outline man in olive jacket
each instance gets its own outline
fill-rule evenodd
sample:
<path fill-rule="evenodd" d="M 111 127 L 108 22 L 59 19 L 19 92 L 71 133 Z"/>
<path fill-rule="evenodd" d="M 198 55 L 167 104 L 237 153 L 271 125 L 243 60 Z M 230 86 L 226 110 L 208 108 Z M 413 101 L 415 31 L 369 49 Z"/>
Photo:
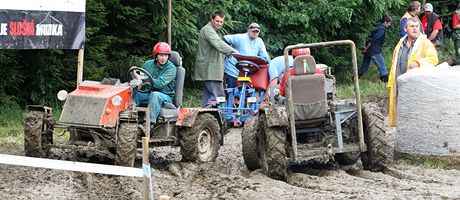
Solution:
<path fill-rule="evenodd" d="M 224 16 L 223 12 L 217 11 L 212 16 L 212 20 L 200 30 L 198 41 L 198 46 L 196 56 L 195 80 L 200 81 L 204 81 L 203 95 L 202 102 L 202 107 L 210 107 L 216 101 L 216 97 L 223 97 L 225 96 L 223 88 L 224 64 L 224 60 L 225 56 L 229 56 L 232 52 L 237 53 L 239 52 L 234 49 L 222 40 L 222 37 L 217 32 L 222 26 L 224 22 Z"/>

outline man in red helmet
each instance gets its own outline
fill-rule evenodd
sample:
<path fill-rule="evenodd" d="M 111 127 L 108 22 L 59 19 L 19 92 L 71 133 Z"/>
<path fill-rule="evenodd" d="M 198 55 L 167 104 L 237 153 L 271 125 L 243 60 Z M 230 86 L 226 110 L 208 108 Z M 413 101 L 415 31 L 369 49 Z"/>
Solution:
<path fill-rule="evenodd" d="M 176 68 L 173 63 L 168 60 L 171 53 L 171 48 L 167 43 L 163 42 L 159 42 L 154 46 L 153 53 L 154 59 L 149 60 L 145 62 L 142 68 L 146 70 L 153 78 L 152 90 L 148 92 L 137 92 L 133 95 L 137 105 L 139 105 L 144 102 L 148 103 L 148 107 L 150 110 L 150 118 L 151 124 L 155 124 L 161 108 L 163 104 L 167 103 L 171 103 L 174 98 L 175 92 L 174 88 L 175 84 L 176 72 Z M 139 79 L 134 79 L 129 83 L 132 85 L 140 85 Z"/>

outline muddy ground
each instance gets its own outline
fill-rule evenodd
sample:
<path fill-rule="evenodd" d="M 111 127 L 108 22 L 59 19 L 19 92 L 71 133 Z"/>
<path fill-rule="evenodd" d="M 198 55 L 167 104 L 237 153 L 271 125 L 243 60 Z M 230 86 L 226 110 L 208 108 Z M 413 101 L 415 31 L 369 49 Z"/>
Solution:
<path fill-rule="evenodd" d="M 392 165 L 384 172 L 372 172 L 363 170 L 360 164 L 352 166 L 323 169 L 314 169 L 307 166 L 290 167 L 287 183 L 268 178 L 259 171 L 250 172 L 243 163 L 241 148 L 241 129 L 234 129 L 225 136 L 225 144 L 219 151 L 219 155 L 215 163 L 199 164 L 181 162 L 180 149 L 166 147 L 153 149 L 151 160 L 154 195 L 156 198 L 161 194 L 166 194 L 175 199 L 460 199 L 460 171 L 456 170 L 426 169 L 418 167 L 403 165 Z M 5 165 L 0 165 L 0 199 L 142 199 L 142 178 L 121 177 L 105 175 L 53 170 Z M 0 145 L 0 153 L 19 155 L 24 155 L 22 144 L 4 143 Z"/>

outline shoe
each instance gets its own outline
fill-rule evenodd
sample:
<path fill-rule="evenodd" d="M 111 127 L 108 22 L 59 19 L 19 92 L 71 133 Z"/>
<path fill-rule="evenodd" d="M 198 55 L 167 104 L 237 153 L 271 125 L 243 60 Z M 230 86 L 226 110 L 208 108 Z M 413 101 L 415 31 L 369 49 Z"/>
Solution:
<path fill-rule="evenodd" d="M 380 79 L 383 83 L 387 83 L 388 81 L 388 75 L 384 75 L 386 76 L 381 76 Z"/>

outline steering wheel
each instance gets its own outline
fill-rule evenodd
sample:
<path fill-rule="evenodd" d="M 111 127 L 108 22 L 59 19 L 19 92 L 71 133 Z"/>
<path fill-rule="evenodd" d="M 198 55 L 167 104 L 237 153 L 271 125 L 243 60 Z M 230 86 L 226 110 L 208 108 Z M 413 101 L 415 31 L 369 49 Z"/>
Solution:
<path fill-rule="evenodd" d="M 136 67 L 131 67 L 128 72 L 132 79 L 138 79 L 142 80 L 142 82 L 141 86 L 138 91 L 143 93 L 150 92 L 153 88 L 153 80 L 154 80 L 150 73 L 146 70 L 142 68 Z"/>
<path fill-rule="evenodd" d="M 259 69 L 259 65 L 253 62 L 246 60 L 241 60 L 237 62 L 235 66 L 239 71 L 248 72 L 250 74 L 257 72 Z"/>

